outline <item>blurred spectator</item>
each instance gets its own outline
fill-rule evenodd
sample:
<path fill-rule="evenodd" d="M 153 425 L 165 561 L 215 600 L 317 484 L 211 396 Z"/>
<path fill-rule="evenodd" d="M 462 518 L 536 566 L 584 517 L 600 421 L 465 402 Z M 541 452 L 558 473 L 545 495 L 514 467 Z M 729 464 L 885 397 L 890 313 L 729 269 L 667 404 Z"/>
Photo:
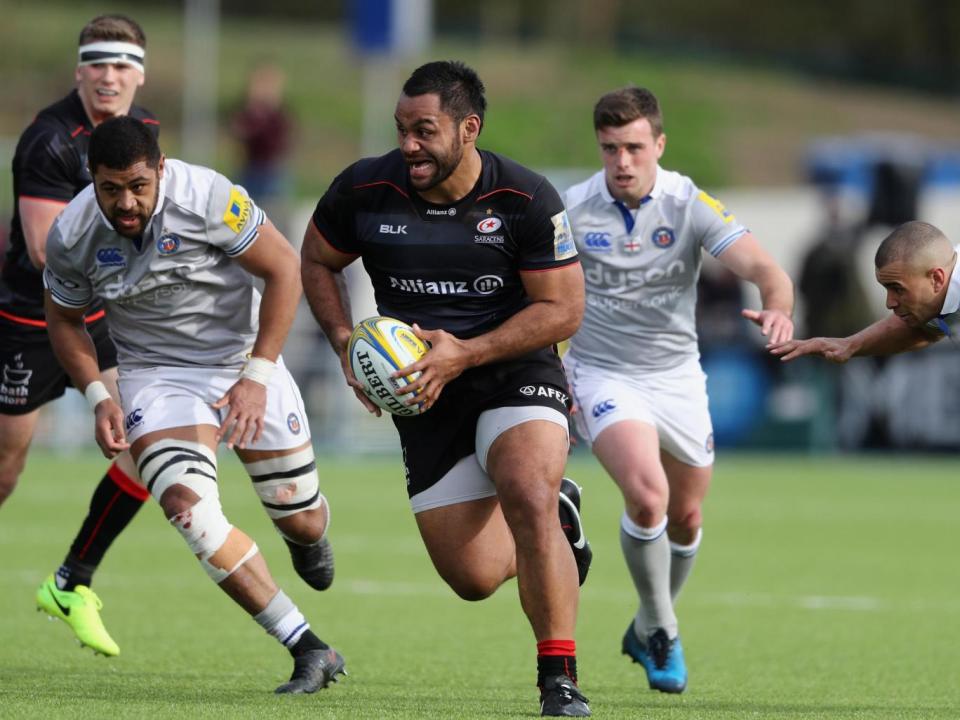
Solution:
<path fill-rule="evenodd" d="M 710 256 L 705 254 L 697 289 L 696 322 L 699 345 L 702 352 L 715 348 L 721 348 L 739 345 L 750 337 L 748 330 L 752 325 L 741 316 L 741 311 L 746 305 L 740 279 L 730 270 Z"/>
<path fill-rule="evenodd" d="M 269 216 L 282 219 L 276 208 L 278 201 L 282 201 L 289 191 L 286 159 L 291 145 L 293 130 L 292 118 L 284 102 L 286 77 L 282 69 L 273 64 L 264 64 L 255 68 L 249 76 L 244 104 L 232 117 L 231 126 L 234 135 L 243 148 L 244 160 L 240 175 L 240 182 L 259 205 L 267 210 Z"/>
<path fill-rule="evenodd" d="M 809 335 L 835 337 L 843 337 L 870 323 L 871 309 L 858 267 L 858 258 L 865 227 L 863 221 L 845 221 L 842 209 L 842 198 L 836 187 L 828 186 L 824 188 L 823 204 L 826 221 L 803 261 L 798 286 L 803 303 L 805 332 Z"/>

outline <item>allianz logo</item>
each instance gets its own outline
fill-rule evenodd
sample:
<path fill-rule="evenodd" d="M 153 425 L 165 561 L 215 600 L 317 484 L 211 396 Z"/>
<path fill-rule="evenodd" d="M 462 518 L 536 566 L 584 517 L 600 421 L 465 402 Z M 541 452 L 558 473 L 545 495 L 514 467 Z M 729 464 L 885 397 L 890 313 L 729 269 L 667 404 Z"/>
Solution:
<path fill-rule="evenodd" d="M 464 280 L 428 280 L 421 278 L 397 278 L 393 276 L 389 276 L 390 288 L 403 292 L 424 294 L 441 295 L 467 294 L 474 292 L 484 295 L 492 294 L 504 286 L 503 280 L 500 276 L 492 275 L 485 275 L 474 279 L 472 283 Z"/>
<path fill-rule="evenodd" d="M 628 270 L 605 267 L 601 264 L 593 264 L 585 270 L 584 274 L 588 284 L 597 285 L 614 288 L 622 287 L 634 288 L 677 278 L 686 274 L 686 265 L 684 261 L 679 259 L 671 261 L 665 268 L 658 267 Z"/>

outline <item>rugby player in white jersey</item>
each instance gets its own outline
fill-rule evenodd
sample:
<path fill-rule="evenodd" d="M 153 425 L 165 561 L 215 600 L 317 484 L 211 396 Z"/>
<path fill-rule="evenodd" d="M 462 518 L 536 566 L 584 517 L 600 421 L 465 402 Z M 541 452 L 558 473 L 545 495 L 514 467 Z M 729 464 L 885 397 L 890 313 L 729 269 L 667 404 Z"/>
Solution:
<path fill-rule="evenodd" d="M 701 507 L 710 483 L 714 453 L 704 374 L 700 368 L 695 321 L 696 288 L 704 249 L 760 291 L 763 309 L 742 311 L 772 343 L 792 338 L 793 283 L 750 234 L 717 200 L 699 189 L 689 178 L 658 166 L 666 144 L 658 100 L 648 89 L 629 87 L 603 95 L 594 108 L 594 124 L 604 169 L 564 194 L 586 280 L 586 312 L 564 362 L 577 406 L 578 429 L 623 494 L 625 507 L 620 524 L 621 547 L 639 598 L 639 607 L 622 640 L 622 651 L 645 668 L 651 688 L 676 694 L 686 689 L 687 677 L 674 603 L 691 570 L 701 539 Z"/>
<path fill-rule="evenodd" d="M 960 276 L 956 269 L 960 245 L 954 246 L 937 227 L 921 221 L 911 221 L 896 228 L 879 246 L 875 256 L 876 279 L 886 290 L 886 306 L 893 314 L 846 338 L 817 337 L 803 340 L 796 339 L 768 345 L 770 351 L 786 362 L 804 355 L 819 356 L 836 363 L 844 363 L 854 357 L 888 355 L 920 349 L 949 336 L 956 343 L 960 327 Z"/>
<path fill-rule="evenodd" d="M 52 227 L 46 246 L 45 308 L 51 342 L 60 362 L 94 409 L 96 439 L 106 457 L 130 450 L 141 478 L 212 580 L 294 655 L 292 679 L 276 689 L 278 693 L 315 692 L 343 673 L 343 658 L 313 633 L 300 610 L 275 584 L 254 540 L 226 520 L 218 497 L 216 448 L 221 439 L 239 455 L 267 512 L 290 547 L 296 569 L 308 584 L 323 590 L 333 577 L 326 532 L 329 512 L 320 488 L 301 394 L 279 356 L 301 294 L 298 255 L 242 189 L 212 170 L 164 158 L 152 133 L 138 120 L 121 116 L 103 123 L 92 132 L 88 153 L 93 182 L 69 203 Z M 99 381 L 97 358 L 83 322 L 84 309 L 97 297 L 103 301 L 118 354 L 122 410 Z M 254 275 L 264 281 L 263 297 L 254 287 Z"/>

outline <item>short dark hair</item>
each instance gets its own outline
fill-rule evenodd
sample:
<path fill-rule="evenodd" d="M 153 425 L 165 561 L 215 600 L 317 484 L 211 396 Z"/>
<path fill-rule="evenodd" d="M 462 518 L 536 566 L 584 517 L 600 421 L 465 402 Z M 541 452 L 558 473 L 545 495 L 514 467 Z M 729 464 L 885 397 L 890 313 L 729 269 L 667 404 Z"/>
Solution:
<path fill-rule="evenodd" d="M 161 155 L 160 147 L 154 134 L 141 120 L 128 116 L 118 116 L 104 121 L 95 128 L 91 136 L 88 149 L 88 163 L 92 175 L 101 166 L 116 170 L 126 169 L 140 161 L 146 161 L 148 167 L 157 168 Z"/>
<path fill-rule="evenodd" d="M 901 261 L 909 263 L 914 256 L 935 243 L 949 242 L 944 234 L 936 227 L 931 224 L 920 221 L 910 221 L 899 226 L 895 229 L 882 241 L 875 254 L 875 268 L 882 268 L 894 262 Z"/>
<path fill-rule="evenodd" d="M 80 32 L 78 44 L 82 46 L 94 41 L 116 41 L 132 43 L 146 49 L 146 39 L 144 31 L 137 22 L 125 15 L 117 14 L 107 14 L 98 16 L 89 21 Z"/>
<path fill-rule="evenodd" d="M 482 127 L 486 105 L 484 85 L 475 71 L 460 61 L 434 61 L 418 67 L 403 85 L 402 91 L 408 98 L 428 94 L 437 94 L 440 100 L 441 109 L 452 117 L 458 123 L 471 114 L 476 114 L 480 119 Z"/>
<path fill-rule="evenodd" d="M 647 118 L 655 138 L 663 134 L 663 119 L 659 103 L 655 95 L 649 89 L 630 86 L 607 93 L 601 97 L 595 105 L 593 117 L 595 131 L 607 127 L 621 127 L 641 118 Z"/>

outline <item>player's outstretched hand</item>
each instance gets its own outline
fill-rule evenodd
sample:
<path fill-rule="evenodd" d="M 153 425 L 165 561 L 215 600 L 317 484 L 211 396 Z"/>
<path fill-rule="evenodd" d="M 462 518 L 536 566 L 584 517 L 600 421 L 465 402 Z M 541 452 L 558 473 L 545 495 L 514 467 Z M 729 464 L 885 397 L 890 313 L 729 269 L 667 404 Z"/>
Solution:
<path fill-rule="evenodd" d="M 774 355 L 780 357 L 781 361 L 787 362 L 805 355 L 813 355 L 822 357 L 835 363 L 841 364 L 847 362 L 853 355 L 852 348 L 845 338 L 835 338 L 817 337 L 804 340 L 791 340 L 781 343 L 769 343 L 766 348 Z"/>
<path fill-rule="evenodd" d="M 435 404 L 443 388 L 446 384 L 460 375 L 468 366 L 468 352 L 463 341 L 443 330 L 425 330 L 416 324 L 412 324 L 413 332 L 431 347 L 420 360 L 393 373 L 392 377 L 397 379 L 420 371 L 421 376 L 398 392 L 411 395 L 406 404 L 423 404 L 423 410 L 427 410 Z"/>
<path fill-rule="evenodd" d="M 95 434 L 96 440 L 105 458 L 111 459 L 129 448 L 124 429 L 124 417 L 122 409 L 111 397 L 98 403 L 95 409 Z"/>
<path fill-rule="evenodd" d="M 773 309 L 757 311 L 744 308 L 741 313 L 743 317 L 760 327 L 762 335 L 768 338 L 770 344 L 776 344 L 790 340 L 793 336 L 794 327 L 791 317 L 782 311 Z"/>
<path fill-rule="evenodd" d="M 266 407 L 266 386 L 247 378 L 241 378 L 218 400 L 211 405 L 215 409 L 229 408 L 228 413 L 217 432 L 215 441 L 219 442 L 227 435 L 226 445 L 231 450 L 235 445 L 241 449 L 245 449 L 248 443 L 256 443 L 262 434 Z"/>

